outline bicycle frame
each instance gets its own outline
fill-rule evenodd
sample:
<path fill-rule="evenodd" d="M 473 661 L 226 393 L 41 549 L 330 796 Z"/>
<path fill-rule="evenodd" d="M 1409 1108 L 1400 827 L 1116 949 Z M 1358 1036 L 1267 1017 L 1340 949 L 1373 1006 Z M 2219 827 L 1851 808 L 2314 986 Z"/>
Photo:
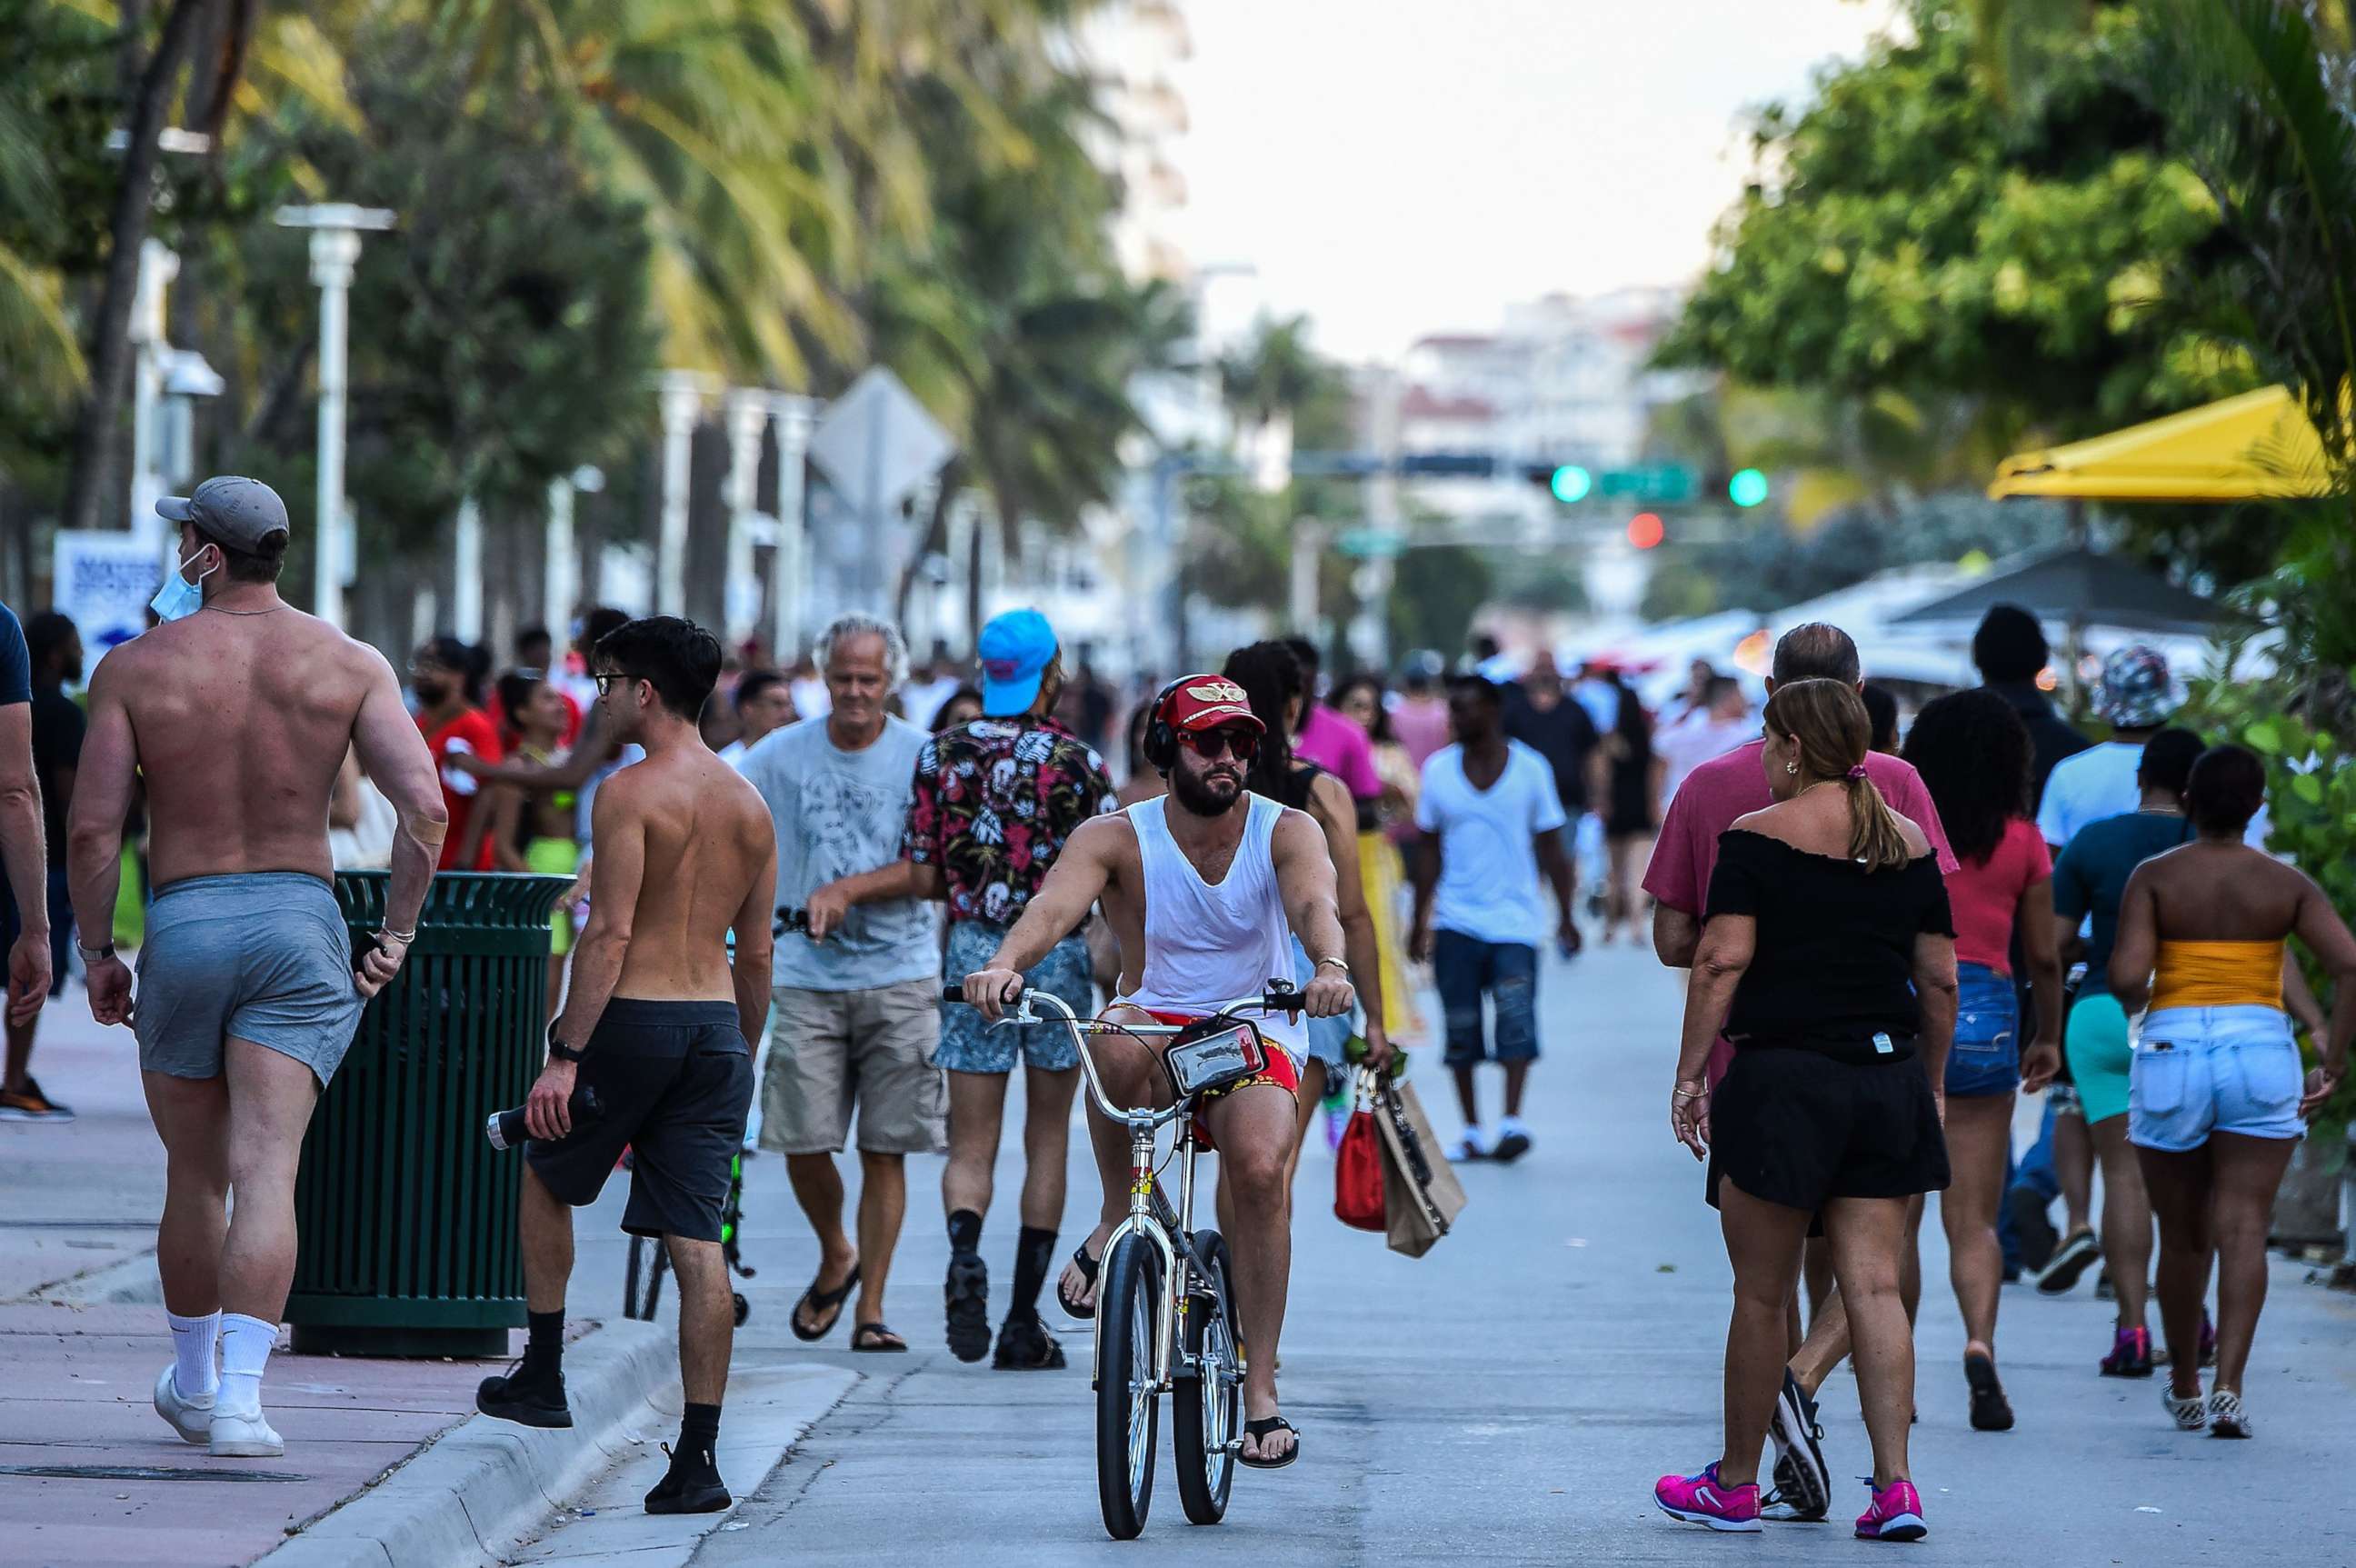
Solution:
<path fill-rule="evenodd" d="M 1193 1248 L 1196 1144 L 1192 1115 L 1195 1095 L 1183 1095 L 1161 1111 L 1117 1106 L 1107 1091 L 1087 1041 L 1091 1036 L 1118 1033 L 1145 1039 L 1175 1037 L 1184 1026 L 1146 1023 L 1120 1024 L 1080 1019 L 1061 998 L 1042 991 L 1025 990 L 1017 1009 L 1001 1022 L 1033 1025 L 1059 1022 L 1073 1035 L 1091 1101 L 1107 1119 L 1126 1125 L 1131 1137 L 1130 1213 L 1108 1234 L 1100 1257 L 1108 1260 L 1119 1242 L 1130 1233 L 1145 1235 L 1161 1256 L 1169 1287 L 1169 1308 L 1160 1314 L 1155 1331 L 1154 1377 L 1157 1393 L 1173 1391 L 1177 1361 L 1185 1357 L 1183 1326 L 1193 1297 L 1192 1280 L 1202 1268 Z M 1163 1123 L 1179 1122 L 1173 1155 L 1181 1156 L 1179 1200 L 1174 1215 L 1160 1194 L 1154 1161 L 1156 1134 Z M 1256 996 L 1209 1006 L 1205 1015 L 1269 1009 L 1263 997 Z M 1092 1376 L 1101 1376 L 1101 1336 L 1096 1336 L 1092 1351 Z M 1043 1017 L 1033 1011 L 1033 1001 L 1044 1004 L 1057 1016 Z"/>

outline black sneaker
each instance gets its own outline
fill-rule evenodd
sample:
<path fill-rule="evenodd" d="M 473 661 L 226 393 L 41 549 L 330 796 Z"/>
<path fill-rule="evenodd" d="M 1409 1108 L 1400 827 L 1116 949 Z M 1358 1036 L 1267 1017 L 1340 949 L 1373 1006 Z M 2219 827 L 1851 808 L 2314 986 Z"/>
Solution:
<path fill-rule="evenodd" d="M 1964 1369 L 1969 1390 L 1969 1423 L 1975 1431 L 1999 1432 L 2012 1430 L 2016 1420 L 1990 1357 L 1971 1353 L 1964 1359 Z"/>
<path fill-rule="evenodd" d="M 478 1386 L 477 1403 L 479 1412 L 528 1426 L 550 1429 L 570 1428 L 574 1423 L 566 1399 L 562 1370 L 552 1369 L 544 1372 L 526 1368 L 526 1360 L 519 1359 L 506 1374 L 486 1378 Z"/>
<path fill-rule="evenodd" d="M 2040 1273 L 2036 1281 L 2036 1288 L 2041 1294 L 2051 1295 L 2064 1294 L 2071 1291 L 2088 1268 L 2094 1265 L 2101 1255 L 2099 1246 L 2092 1230 L 2079 1230 L 2066 1239 Z"/>
<path fill-rule="evenodd" d="M 705 1448 L 694 1452 L 674 1451 L 666 1444 L 663 1449 L 672 1461 L 668 1474 L 645 1496 L 644 1508 L 648 1514 L 689 1514 L 718 1512 L 728 1509 L 734 1500 L 721 1479 L 711 1449 Z"/>
<path fill-rule="evenodd" d="M 2006 1194 L 2005 1201 L 2018 1247 L 2020 1273 L 2034 1274 L 2046 1268 L 2061 1240 L 2050 1219 L 2050 1203 L 2036 1188 L 2019 1185 Z"/>
<path fill-rule="evenodd" d="M 988 1270 L 980 1254 L 969 1251 L 952 1251 L 945 1280 L 946 1338 L 952 1354 L 962 1362 L 978 1362 L 990 1353 L 991 1337 L 988 1324 Z"/>
<path fill-rule="evenodd" d="M 1060 1343 L 1047 1333 L 1036 1312 L 1008 1319 L 1000 1330 L 993 1364 L 995 1369 L 1050 1370 L 1066 1369 L 1066 1359 Z"/>
<path fill-rule="evenodd" d="M 1773 1474 L 1777 1497 L 1791 1511 L 1791 1518 L 1808 1522 L 1826 1519 L 1830 1504 L 1828 1470 L 1820 1444 L 1821 1434 L 1815 1403 L 1804 1392 L 1794 1375 L 1786 1368 L 1771 1419 L 1770 1434 L 1779 1453 Z"/>

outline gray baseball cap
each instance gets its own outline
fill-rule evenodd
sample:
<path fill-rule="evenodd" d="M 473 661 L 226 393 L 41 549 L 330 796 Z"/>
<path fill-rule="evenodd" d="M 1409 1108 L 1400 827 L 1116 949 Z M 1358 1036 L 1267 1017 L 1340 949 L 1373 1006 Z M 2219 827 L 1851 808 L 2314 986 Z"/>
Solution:
<path fill-rule="evenodd" d="M 271 487 L 250 478 L 220 475 L 201 482 L 188 497 L 165 497 L 156 501 L 155 510 L 160 517 L 176 523 L 193 523 L 206 535 L 235 549 L 257 551 L 271 535 L 292 532 L 287 511 L 282 499 Z"/>

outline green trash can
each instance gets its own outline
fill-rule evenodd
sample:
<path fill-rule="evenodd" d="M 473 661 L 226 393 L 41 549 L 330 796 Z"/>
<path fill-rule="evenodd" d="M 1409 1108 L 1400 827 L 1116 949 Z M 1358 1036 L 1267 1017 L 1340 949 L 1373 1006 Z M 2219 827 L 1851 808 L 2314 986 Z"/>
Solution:
<path fill-rule="evenodd" d="M 353 1044 L 319 1102 L 305 1136 L 294 1197 L 300 1244 L 285 1316 L 297 1353 L 391 1356 L 501 1356 L 526 1316 L 518 1211 L 522 1155 L 492 1150 L 483 1133 L 489 1114 L 522 1103 L 541 1064 L 551 912 L 572 883 L 562 876 L 446 872 L 434 878 L 403 972 L 366 1007 Z M 335 887 L 357 950 L 382 922 L 388 872 L 339 872 Z"/>

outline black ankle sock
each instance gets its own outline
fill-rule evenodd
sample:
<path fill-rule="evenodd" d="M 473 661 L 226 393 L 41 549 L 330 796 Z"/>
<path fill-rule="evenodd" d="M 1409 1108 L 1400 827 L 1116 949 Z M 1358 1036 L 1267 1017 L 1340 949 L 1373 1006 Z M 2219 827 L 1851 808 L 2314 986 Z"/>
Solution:
<path fill-rule="evenodd" d="M 719 1427 L 722 1406 L 717 1402 L 706 1404 L 690 1402 L 685 1405 L 679 1444 L 674 1452 L 673 1468 L 678 1468 L 682 1462 L 709 1464 Z"/>
<path fill-rule="evenodd" d="M 948 1230 L 952 1250 L 956 1251 L 973 1251 L 978 1250 L 983 1223 L 981 1215 L 969 1209 L 959 1209 L 950 1213 L 948 1218 Z"/>
<path fill-rule="evenodd" d="M 528 1374 L 555 1373 L 560 1370 L 563 1339 L 564 1312 L 561 1309 L 549 1312 L 528 1312 L 528 1338 L 521 1370 Z"/>
<path fill-rule="evenodd" d="M 1052 1265 L 1057 1240 L 1057 1231 L 1025 1225 L 1021 1229 L 1008 1316 L 1010 1320 L 1025 1316 L 1035 1316 L 1038 1298 Z"/>

